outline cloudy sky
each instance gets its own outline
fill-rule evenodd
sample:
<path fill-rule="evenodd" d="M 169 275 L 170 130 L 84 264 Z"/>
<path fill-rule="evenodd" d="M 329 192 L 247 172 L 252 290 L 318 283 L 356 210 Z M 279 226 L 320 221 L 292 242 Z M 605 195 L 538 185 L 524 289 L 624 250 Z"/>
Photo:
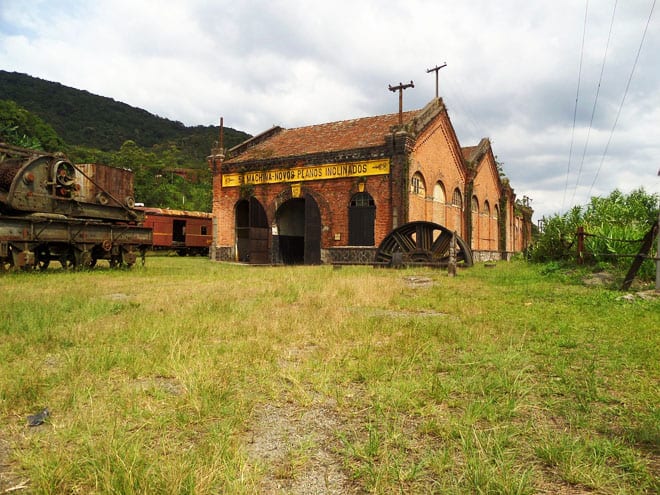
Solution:
<path fill-rule="evenodd" d="M 254 134 L 276 125 L 289 128 L 398 111 L 398 97 L 387 86 L 414 81 L 414 88 L 404 91 L 404 110 L 420 109 L 435 96 L 435 75 L 426 70 L 447 63 L 439 72 L 439 87 L 462 146 L 476 145 L 482 137 L 489 137 L 518 197 L 529 196 L 536 219 L 588 203 L 590 196 L 606 195 L 617 187 L 625 193 L 642 186 L 650 193 L 660 193 L 660 8 L 653 0 L 350 0 L 0 0 L 0 67 L 109 97 L 189 125 L 217 124 L 221 115 L 226 126 Z"/>

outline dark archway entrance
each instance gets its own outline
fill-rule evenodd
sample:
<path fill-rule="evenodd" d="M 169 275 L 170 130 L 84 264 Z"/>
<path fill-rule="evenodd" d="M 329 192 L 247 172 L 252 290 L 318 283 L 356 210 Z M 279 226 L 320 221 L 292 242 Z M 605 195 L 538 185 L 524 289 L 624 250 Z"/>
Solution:
<path fill-rule="evenodd" d="M 268 238 L 269 230 L 267 216 L 262 205 L 254 196 L 247 200 L 242 200 L 237 203 L 235 212 L 236 234 L 236 243 L 238 261 L 259 264 L 269 263 L 269 257 Z"/>
<path fill-rule="evenodd" d="M 320 264 L 320 242 L 321 230 L 320 213 L 317 203 L 311 195 L 306 195 L 302 198 L 294 198 L 287 201 L 278 208 L 276 215 L 277 230 L 278 234 L 273 244 L 277 247 L 278 260 L 285 264 Z"/>

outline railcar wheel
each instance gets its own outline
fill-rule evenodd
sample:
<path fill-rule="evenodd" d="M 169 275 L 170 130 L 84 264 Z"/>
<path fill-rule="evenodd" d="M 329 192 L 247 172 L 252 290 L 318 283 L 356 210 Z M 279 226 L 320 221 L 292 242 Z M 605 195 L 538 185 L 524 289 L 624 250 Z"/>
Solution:
<path fill-rule="evenodd" d="M 431 222 L 417 221 L 405 224 L 395 229 L 383 239 L 377 250 L 375 261 L 382 263 L 392 263 L 394 257 L 404 263 L 441 264 L 449 263 L 451 239 L 454 233 L 445 227 Z M 456 235 L 456 261 L 464 266 L 473 266 L 473 261 L 471 249 L 463 239 Z"/>
<path fill-rule="evenodd" d="M 59 261 L 61 265 L 64 270 L 74 269 L 76 266 L 76 258 L 74 253 L 70 251 L 65 253 L 64 253 L 59 257 Z"/>
<path fill-rule="evenodd" d="M 0 257 L 0 273 L 10 271 L 13 267 L 13 255 L 11 246 L 7 246 L 6 257 Z"/>
<path fill-rule="evenodd" d="M 39 270 L 44 271 L 49 267 L 51 256 L 50 252 L 47 246 L 39 246 L 35 251 L 35 263 Z"/>
<path fill-rule="evenodd" d="M 83 269 L 87 269 L 92 267 L 92 263 L 93 257 L 91 251 L 85 249 L 81 251 L 76 250 L 75 253 L 76 262 L 76 266 Z"/>
<path fill-rule="evenodd" d="M 110 257 L 109 262 L 110 268 L 117 268 L 121 266 L 123 262 L 123 258 L 121 253 L 117 254 Z"/>
<path fill-rule="evenodd" d="M 10 271 L 13 267 L 13 263 L 12 258 L 10 255 L 9 258 L 6 258 L 0 259 L 0 272 L 6 272 Z"/>

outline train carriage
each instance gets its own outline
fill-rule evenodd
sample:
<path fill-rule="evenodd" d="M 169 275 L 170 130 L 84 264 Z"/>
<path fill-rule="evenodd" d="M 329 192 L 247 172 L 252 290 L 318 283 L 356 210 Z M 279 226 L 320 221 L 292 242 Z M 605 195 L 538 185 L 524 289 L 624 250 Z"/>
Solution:
<path fill-rule="evenodd" d="M 144 226 L 153 229 L 153 242 L 152 249 L 157 250 L 169 250 L 176 251 L 180 256 L 193 255 L 208 255 L 212 237 L 212 217 L 210 213 L 138 206 L 137 209 L 145 215 Z"/>

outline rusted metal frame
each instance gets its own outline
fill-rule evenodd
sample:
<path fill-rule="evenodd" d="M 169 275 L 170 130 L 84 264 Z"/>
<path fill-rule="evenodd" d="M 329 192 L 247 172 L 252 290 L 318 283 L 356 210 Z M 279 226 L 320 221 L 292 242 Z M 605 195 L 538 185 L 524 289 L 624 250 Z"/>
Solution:
<path fill-rule="evenodd" d="M 69 242 L 80 242 L 85 243 L 86 239 L 86 232 L 85 230 L 89 223 L 85 221 L 78 225 L 74 223 L 69 223 L 68 226 L 67 231 Z M 78 227 L 76 226 L 81 227 L 74 232 L 74 227 Z M 79 239 L 79 234 L 82 234 L 81 238 Z"/>
<path fill-rule="evenodd" d="M 72 163 L 73 167 L 99 189 L 109 196 L 113 200 L 123 209 L 127 212 L 134 218 L 137 218 L 137 213 L 129 208 L 120 201 L 113 195 L 100 185 L 88 175 L 84 172 L 78 167 Z"/>
<path fill-rule="evenodd" d="M 52 221 L 48 219 L 43 219 L 43 221 L 37 222 L 32 222 L 33 231 L 37 223 L 42 223 L 44 224 L 43 228 L 33 234 L 33 236 L 35 240 L 39 240 L 40 236 L 43 232 L 47 230 L 48 226 L 52 223 Z"/>
<path fill-rule="evenodd" d="M 128 239 L 128 235 L 132 232 L 136 232 L 136 228 L 146 232 L 150 229 L 143 227 L 134 227 L 126 226 L 122 228 L 118 228 L 116 225 L 110 227 L 110 238 L 113 243 L 120 241 L 124 238 Z M 138 246 L 145 246 L 149 245 L 153 243 L 153 239 L 150 240 L 150 242 L 144 242 L 140 239 L 141 242 L 132 242 L 126 245 L 131 247 Z M 116 234 L 114 233 L 118 230 L 120 231 Z"/>

